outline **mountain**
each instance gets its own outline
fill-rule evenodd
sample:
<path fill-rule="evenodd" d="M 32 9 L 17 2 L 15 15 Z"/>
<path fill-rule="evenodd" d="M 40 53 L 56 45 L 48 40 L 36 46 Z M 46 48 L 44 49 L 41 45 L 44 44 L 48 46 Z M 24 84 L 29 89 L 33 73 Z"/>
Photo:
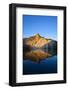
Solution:
<path fill-rule="evenodd" d="M 37 48 L 41 48 L 46 45 L 50 43 L 52 40 L 50 39 L 45 38 L 41 36 L 38 34 L 35 35 L 28 38 L 24 38 L 23 40 L 24 46 L 28 46 Z"/>

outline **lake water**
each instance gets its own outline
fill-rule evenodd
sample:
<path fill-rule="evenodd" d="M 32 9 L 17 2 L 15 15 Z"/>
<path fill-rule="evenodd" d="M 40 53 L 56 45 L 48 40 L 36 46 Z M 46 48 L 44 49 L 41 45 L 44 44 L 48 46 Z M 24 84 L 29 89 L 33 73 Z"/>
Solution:
<path fill-rule="evenodd" d="M 49 74 L 53 73 L 57 73 L 57 53 L 56 55 L 55 51 L 51 50 L 48 50 L 51 52 L 47 52 L 44 50 L 32 50 L 28 52 L 25 52 L 24 54 L 23 67 L 23 74 L 25 75 L 38 74 L 48 74 L 51 73 Z"/>

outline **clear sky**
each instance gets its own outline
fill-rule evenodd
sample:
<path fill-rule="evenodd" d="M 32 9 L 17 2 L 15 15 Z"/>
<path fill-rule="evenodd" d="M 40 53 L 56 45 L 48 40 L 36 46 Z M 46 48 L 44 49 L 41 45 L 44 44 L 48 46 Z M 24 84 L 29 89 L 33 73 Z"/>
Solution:
<path fill-rule="evenodd" d="M 34 35 L 38 33 L 42 36 L 46 38 L 57 40 L 57 16 L 43 16 L 29 15 L 25 15 L 23 16 L 23 20 L 24 24 L 23 22 L 24 28 L 23 26 L 24 37 L 29 37 Z"/>

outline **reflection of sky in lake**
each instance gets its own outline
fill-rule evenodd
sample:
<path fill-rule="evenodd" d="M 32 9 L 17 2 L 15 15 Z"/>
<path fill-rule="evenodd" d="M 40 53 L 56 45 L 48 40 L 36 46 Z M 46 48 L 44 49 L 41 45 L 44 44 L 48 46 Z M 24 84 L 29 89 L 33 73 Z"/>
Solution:
<path fill-rule="evenodd" d="M 42 74 L 53 73 L 57 73 L 57 57 L 56 53 L 54 56 L 54 51 L 52 56 L 44 52 L 43 54 L 42 50 L 38 51 L 37 49 L 36 53 L 34 49 L 34 52 L 32 52 L 32 55 L 30 51 L 26 59 L 24 60 L 23 61 L 23 73 L 24 75 L 31 74 Z M 29 56 L 29 55 L 33 56 L 33 60 L 29 60 L 31 59 Z M 40 55 L 38 57 L 38 53 L 42 55 Z M 34 56 L 35 53 L 35 58 Z M 37 59 L 36 57 L 37 54 Z M 47 55 L 48 55 L 48 56 L 47 57 Z M 45 56 L 45 57 L 44 58 L 44 56 Z M 39 61 L 40 61 L 40 62 L 39 63 Z"/>

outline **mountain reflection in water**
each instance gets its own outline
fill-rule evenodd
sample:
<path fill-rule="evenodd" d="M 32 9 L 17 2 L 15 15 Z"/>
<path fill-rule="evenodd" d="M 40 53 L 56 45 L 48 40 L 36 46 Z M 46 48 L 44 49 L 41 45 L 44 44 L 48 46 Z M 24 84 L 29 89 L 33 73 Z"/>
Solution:
<path fill-rule="evenodd" d="M 29 51 L 24 51 L 23 54 L 23 75 L 27 75 L 38 74 L 44 74 L 53 73 L 57 73 L 57 50 L 55 49 L 33 49 Z"/>
<path fill-rule="evenodd" d="M 24 60 L 30 60 L 36 62 L 41 62 L 41 61 L 46 59 L 47 58 L 51 57 L 57 54 L 56 50 L 50 49 L 51 50 L 39 49 L 36 49 L 32 50 L 24 52 L 23 56 L 24 54 Z"/>

